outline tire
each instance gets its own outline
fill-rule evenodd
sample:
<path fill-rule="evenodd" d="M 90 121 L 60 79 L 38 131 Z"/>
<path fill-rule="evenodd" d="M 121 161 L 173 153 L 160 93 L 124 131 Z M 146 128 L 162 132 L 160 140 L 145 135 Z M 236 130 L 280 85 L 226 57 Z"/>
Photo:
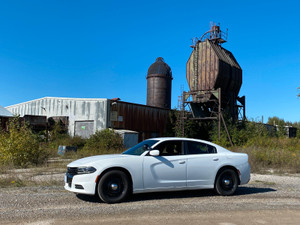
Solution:
<path fill-rule="evenodd" d="M 223 169 L 218 175 L 216 179 L 215 186 L 215 190 L 219 195 L 226 196 L 233 195 L 236 190 L 238 186 L 238 179 L 237 174 L 234 170 L 230 169 Z"/>
<path fill-rule="evenodd" d="M 112 170 L 105 173 L 100 180 L 98 184 L 97 191 L 99 196 L 101 200 L 107 203 L 116 203 L 124 201 L 129 195 L 131 192 L 131 183 L 129 178 L 123 171 L 117 170 Z"/>

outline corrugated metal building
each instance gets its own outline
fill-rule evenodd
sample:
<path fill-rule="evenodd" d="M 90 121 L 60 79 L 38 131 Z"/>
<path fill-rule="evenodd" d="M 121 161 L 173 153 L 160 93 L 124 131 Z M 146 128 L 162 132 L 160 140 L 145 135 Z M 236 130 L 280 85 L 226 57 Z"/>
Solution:
<path fill-rule="evenodd" d="M 69 134 L 72 136 L 76 135 L 84 137 L 88 137 L 92 134 L 97 130 L 104 129 L 108 127 L 108 99 L 74 98 L 46 97 L 34 100 L 10 106 L 5 107 L 14 114 L 19 115 L 22 117 L 26 115 L 47 116 L 47 118 L 54 117 L 68 117 L 69 123 Z"/>
<path fill-rule="evenodd" d="M 108 128 L 128 130 L 137 131 L 139 134 L 139 141 L 152 137 L 163 136 L 166 128 L 166 124 L 169 111 L 168 109 L 158 108 L 144 105 L 136 104 L 101 98 L 71 98 L 49 97 L 42 98 L 6 107 L 11 112 L 22 117 L 26 115 L 46 116 L 47 118 L 68 117 L 68 130 L 70 135 L 73 136 L 77 135 L 86 138 L 93 134 L 98 130 Z"/>

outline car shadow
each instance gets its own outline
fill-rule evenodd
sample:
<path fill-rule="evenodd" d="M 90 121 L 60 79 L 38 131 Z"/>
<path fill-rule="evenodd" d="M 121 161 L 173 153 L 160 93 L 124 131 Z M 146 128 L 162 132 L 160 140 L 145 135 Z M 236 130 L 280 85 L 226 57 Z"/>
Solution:
<path fill-rule="evenodd" d="M 239 187 L 236 191 L 234 195 L 246 195 L 262 193 L 272 192 L 276 192 L 278 190 L 271 188 L 254 187 Z"/>
<path fill-rule="evenodd" d="M 76 194 L 76 197 L 81 200 L 84 201 L 91 203 L 97 203 L 102 202 L 98 196 L 99 195 L 88 195 L 80 194 Z"/>
<path fill-rule="evenodd" d="M 149 200 L 164 199 L 189 198 L 208 197 L 219 196 L 215 191 L 210 189 L 211 190 L 196 190 L 169 192 L 148 193 L 138 194 L 133 195 L 128 201 L 142 201 Z M 277 190 L 270 188 L 247 187 L 246 187 L 238 187 L 238 188 L 233 196 L 238 196 L 256 194 L 260 193 L 273 192 Z"/>
<path fill-rule="evenodd" d="M 209 197 L 218 196 L 215 191 L 210 189 L 211 190 L 197 190 L 181 191 L 163 192 L 147 193 L 135 194 L 128 198 L 126 202 L 134 202 L 151 200 L 172 199 L 190 198 Z M 250 187 L 238 187 L 238 188 L 233 196 L 239 196 L 255 194 L 261 193 L 274 192 L 278 190 L 272 188 Z M 102 202 L 98 196 L 85 195 L 81 194 L 76 194 L 77 198 L 83 201 L 89 202 L 92 203 L 98 203 Z"/>

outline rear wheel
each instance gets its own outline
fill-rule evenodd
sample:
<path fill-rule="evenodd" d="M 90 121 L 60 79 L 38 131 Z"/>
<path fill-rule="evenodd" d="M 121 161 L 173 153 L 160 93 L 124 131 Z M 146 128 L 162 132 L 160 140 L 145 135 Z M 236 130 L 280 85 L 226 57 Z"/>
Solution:
<path fill-rule="evenodd" d="M 124 201 L 127 198 L 131 191 L 131 187 L 129 178 L 128 177 L 123 171 L 117 170 L 111 170 L 104 174 L 100 180 L 98 184 L 98 194 L 101 200 L 107 203 L 116 203 Z"/>
<path fill-rule="evenodd" d="M 235 192 L 238 186 L 238 179 L 237 175 L 235 171 L 231 169 L 223 169 L 218 175 L 216 179 L 215 188 L 216 192 L 220 195 L 226 196 L 231 195 Z"/>

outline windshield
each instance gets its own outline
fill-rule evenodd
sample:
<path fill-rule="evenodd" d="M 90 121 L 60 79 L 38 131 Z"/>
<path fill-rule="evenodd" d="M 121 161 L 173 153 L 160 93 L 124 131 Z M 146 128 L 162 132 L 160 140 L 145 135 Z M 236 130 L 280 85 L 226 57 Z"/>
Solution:
<path fill-rule="evenodd" d="M 158 140 L 146 140 L 142 142 L 129 149 L 124 152 L 123 153 L 123 154 L 134 155 L 140 155 L 146 151 L 149 150 L 150 147 L 154 145 L 154 144 L 158 142 Z"/>

